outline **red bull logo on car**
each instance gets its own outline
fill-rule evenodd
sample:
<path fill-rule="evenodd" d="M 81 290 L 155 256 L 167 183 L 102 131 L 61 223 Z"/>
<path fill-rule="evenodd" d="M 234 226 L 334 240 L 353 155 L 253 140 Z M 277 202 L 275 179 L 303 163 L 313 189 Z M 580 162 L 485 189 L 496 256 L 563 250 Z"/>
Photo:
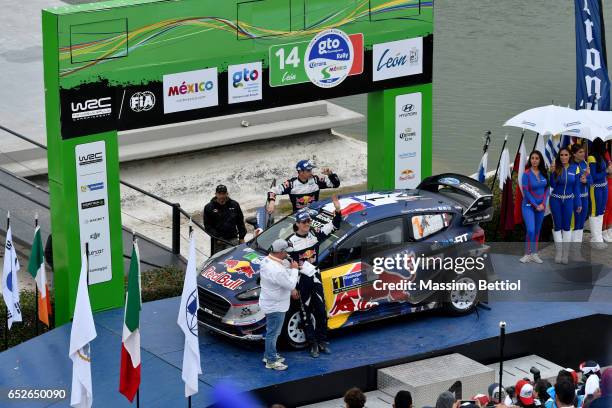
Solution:
<path fill-rule="evenodd" d="M 242 279 L 232 279 L 232 275 L 226 272 L 217 272 L 215 266 L 210 266 L 210 267 L 201 272 L 201 276 L 213 282 L 226 288 L 231 290 L 235 290 L 246 282 Z"/>
<path fill-rule="evenodd" d="M 249 261 L 229 259 L 224 261 L 224 265 L 228 273 L 237 273 L 246 275 L 248 278 L 252 278 L 255 272 L 251 265 Z"/>

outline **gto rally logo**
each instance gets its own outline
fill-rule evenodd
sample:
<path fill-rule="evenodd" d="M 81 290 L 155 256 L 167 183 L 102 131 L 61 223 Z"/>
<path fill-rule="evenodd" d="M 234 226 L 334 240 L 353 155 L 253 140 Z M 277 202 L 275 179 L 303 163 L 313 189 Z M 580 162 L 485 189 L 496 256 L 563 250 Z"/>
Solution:
<path fill-rule="evenodd" d="M 249 70 L 248 68 L 244 68 L 243 70 L 235 72 L 232 77 L 233 83 L 233 87 L 236 88 L 244 87 L 246 85 L 242 82 L 256 82 L 259 77 L 259 72 L 257 69 Z"/>
<path fill-rule="evenodd" d="M 129 101 L 131 110 L 135 112 L 142 112 L 151 110 L 155 105 L 156 99 L 154 93 L 147 91 L 142 92 L 138 92 L 132 95 Z"/>

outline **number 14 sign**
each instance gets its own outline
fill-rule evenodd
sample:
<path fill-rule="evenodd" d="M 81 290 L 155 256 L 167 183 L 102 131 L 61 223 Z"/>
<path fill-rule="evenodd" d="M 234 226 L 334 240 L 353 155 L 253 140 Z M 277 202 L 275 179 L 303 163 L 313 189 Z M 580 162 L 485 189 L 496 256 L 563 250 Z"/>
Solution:
<path fill-rule="evenodd" d="M 309 78 L 306 72 L 304 64 L 309 41 L 303 41 L 294 43 L 277 45 L 270 47 L 269 56 L 269 82 L 271 87 L 277 87 L 309 82 Z M 348 75 L 358 75 L 363 72 L 364 46 L 363 33 L 348 35 L 353 46 L 354 54 L 352 67 Z"/>

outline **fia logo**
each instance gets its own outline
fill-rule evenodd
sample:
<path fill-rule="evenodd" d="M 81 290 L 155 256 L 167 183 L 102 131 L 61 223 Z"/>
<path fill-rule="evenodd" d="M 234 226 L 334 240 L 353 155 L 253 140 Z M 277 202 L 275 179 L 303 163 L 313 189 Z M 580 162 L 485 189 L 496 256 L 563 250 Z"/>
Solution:
<path fill-rule="evenodd" d="M 138 92 L 132 95 L 130 99 L 130 107 L 132 111 L 137 112 L 142 112 L 151 110 L 155 105 L 156 99 L 154 93 L 147 91 L 142 92 Z"/>

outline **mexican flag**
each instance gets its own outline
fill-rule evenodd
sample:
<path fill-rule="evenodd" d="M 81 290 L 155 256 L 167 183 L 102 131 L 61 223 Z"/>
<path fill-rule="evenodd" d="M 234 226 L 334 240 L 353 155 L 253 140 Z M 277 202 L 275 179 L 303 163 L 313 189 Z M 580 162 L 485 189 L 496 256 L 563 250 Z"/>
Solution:
<path fill-rule="evenodd" d="M 139 253 L 136 240 L 134 240 L 129 273 L 128 274 L 128 283 L 125 308 L 125 315 L 122 338 L 121 362 L 119 390 L 131 403 L 139 388 L 141 376 L 140 336 L 139 325 L 139 316 L 141 308 L 141 290 Z"/>
<path fill-rule="evenodd" d="M 36 226 L 32 247 L 32 251 L 30 257 L 28 265 L 28 270 L 36 282 L 37 289 L 38 315 L 39 320 L 48 326 L 49 326 L 49 316 L 51 312 L 51 306 L 48 286 L 46 278 L 44 254 L 40 227 Z"/>

